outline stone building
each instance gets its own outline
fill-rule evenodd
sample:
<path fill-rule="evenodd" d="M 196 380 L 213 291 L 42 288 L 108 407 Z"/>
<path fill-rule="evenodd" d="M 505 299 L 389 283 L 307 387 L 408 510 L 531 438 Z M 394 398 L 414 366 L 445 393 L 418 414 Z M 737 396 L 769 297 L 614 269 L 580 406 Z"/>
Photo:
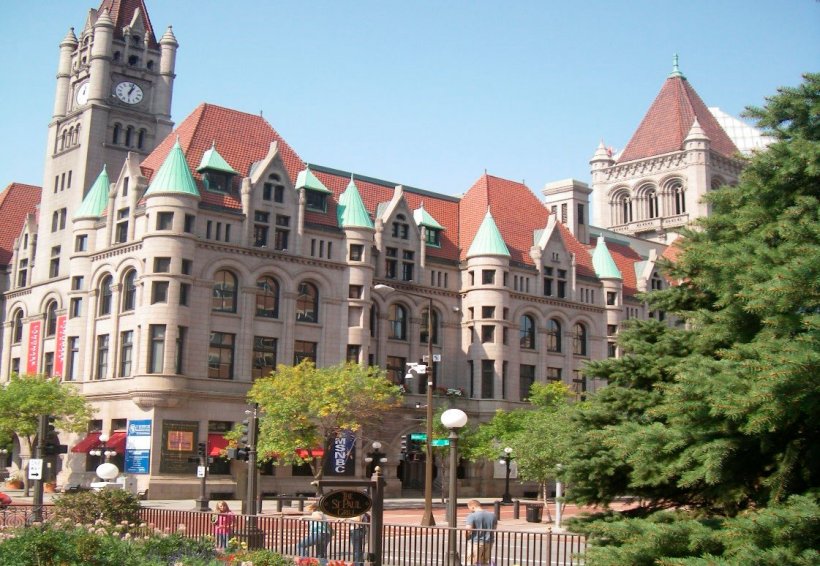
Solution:
<path fill-rule="evenodd" d="M 422 362 L 431 339 L 436 404 L 459 406 L 475 419 L 486 420 L 498 409 L 520 406 L 533 382 L 564 381 L 580 396 L 603 386 L 582 376 L 585 361 L 619 355 L 614 340 L 624 320 L 652 316 L 637 294 L 667 285 L 657 267 L 666 231 L 706 212 L 697 197 L 718 182 L 733 182 L 740 169 L 733 145 L 678 70 L 670 77 L 629 145 L 617 158 L 601 146 L 592 159 L 592 187 L 573 179 L 547 184 L 540 197 L 524 184 L 484 174 L 459 198 L 307 162 L 261 116 L 208 104 L 198 106 L 174 128 L 170 118 L 177 42 L 169 26 L 158 41 L 142 0 L 105 0 L 89 16 L 79 36 L 71 29 L 59 45 L 59 66 L 41 199 L 35 212 L 30 190 L 2 193 L 0 210 L 19 199 L 22 212 L 0 225 L 4 267 L 0 381 L 14 373 L 55 375 L 77 387 L 98 410 L 87 435 L 64 436 L 70 454 L 51 457 L 51 470 L 62 484 L 89 482 L 100 459 L 88 454 L 104 432 L 118 453 L 114 461 L 155 498 L 196 496 L 198 485 L 190 459 L 203 441 L 214 458 L 209 483 L 211 493 L 241 493 L 247 467 L 221 458 L 224 432 L 244 418 L 249 385 L 276 367 L 309 358 L 322 367 L 347 360 L 383 367 L 390 379 L 406 388 L 404 407 L 387 416 L 384 427 L 357 437 L 346 473 L 362 476 L 371 441 L 381 440 L 387 454 L 388 494 L 394 496 L 421 488 L 423 460 L 402 454 L 402 437 L 423 430 L 424 382 L 404 380 L 408 363 Z M 309 489 L 304 467 L 266 467 L 261 491 L 291 493 Z M 462 494 L 500 494 L 503 478 L 486 464 L 465 467 Z M 589 195 L 595 201 L 598 227 L 590 224 Z"/>

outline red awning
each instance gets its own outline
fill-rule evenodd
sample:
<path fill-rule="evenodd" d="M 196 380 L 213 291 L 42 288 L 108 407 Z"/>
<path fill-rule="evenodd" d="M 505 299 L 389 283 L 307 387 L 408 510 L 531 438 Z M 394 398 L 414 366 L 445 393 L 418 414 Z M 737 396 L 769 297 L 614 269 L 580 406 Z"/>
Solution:
<path fill-rule="evenodd" d="M 223 455 L 223 451 L 228 447 L 229 441 L 221 434 L 208 434 L 208 455 L 211 457 L 219 457 Z"/>
<path fill-rule="evenodd" d="M 127 433 L 124 431 L 120 432 L 114 432 L 111 434 L 109 439 L 106 443 L 106 447 L 114 450 L 121 454 L 125 452 L 126 439 Z"/>
<path fill-rule="evenodd" d="M 305 459 L 311 457 L 324 457 L 324 450 L 321 448 L 315 448 L 310 451 L 306 449 L 297 449 L 296 452 L 299 457 Z"/>
<path fill-rule="evenodd" d="M 99 445 L 99 437 L 102 433 L 98 431 L 88 433 L 86 437 L 80 441 L 70 450 L 74 453 L 86 453 Z"/>

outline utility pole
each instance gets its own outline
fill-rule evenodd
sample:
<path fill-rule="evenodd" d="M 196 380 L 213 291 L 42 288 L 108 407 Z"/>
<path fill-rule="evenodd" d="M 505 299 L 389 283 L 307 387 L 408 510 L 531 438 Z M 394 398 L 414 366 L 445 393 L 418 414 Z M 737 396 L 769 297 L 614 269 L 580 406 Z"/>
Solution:
<path fill-rule="evenodd" d="M 257 526 L 257 494 L 258 484 L 257 455 L 257 445 L 259 428 L 258 411 L 258 404 L 254 403 L 253 408 L 245 412 L 250 416 L 247 420 L 248 476 L 247 489 L 245 501 L 245 512 L 248 516 L 246 524 L 248 549 L 263 548 L 264 534 Z"/>

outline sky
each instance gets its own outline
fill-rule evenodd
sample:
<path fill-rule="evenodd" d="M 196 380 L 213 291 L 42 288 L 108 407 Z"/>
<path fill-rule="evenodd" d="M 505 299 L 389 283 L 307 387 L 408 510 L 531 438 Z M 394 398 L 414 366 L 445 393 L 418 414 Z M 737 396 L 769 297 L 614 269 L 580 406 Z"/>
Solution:
<path fill-rule="evenodd" d="M 463 194 L 484 172 L 525 183 L 539 195 L 545 183 L 572 177 L 589 183 L 589 160 L 600 141 L 619 150 L 626 144 L 672 69 L 673 54 L 680 55 L 680 68 L 706 104 L 738 116 L 748 105 L 760 105 L 781 86 L 797 86 L 803 73 L 820 71 L 820 3 L 814 0 L 564 1 L 394 1 L 144 0 L 158 38 L 170 24 L 179 42 L 172 116 L 178 124 L 202 101 L 263 115 L 305 161 L 449 195 Z M 0 188 L 13 181 L 41 185 L 47 128 L 51 115 L 60 42 L 71 25 L 79 32 L 96 0 L 0 0 L 0 51 L 6 54 L 0 99 Z"/>

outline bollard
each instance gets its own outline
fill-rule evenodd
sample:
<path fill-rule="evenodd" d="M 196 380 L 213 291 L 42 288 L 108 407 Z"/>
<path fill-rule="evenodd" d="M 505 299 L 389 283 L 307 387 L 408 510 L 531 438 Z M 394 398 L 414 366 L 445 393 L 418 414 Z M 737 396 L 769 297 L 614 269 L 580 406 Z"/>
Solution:
<path fill-rule="evenodd" d="M 515 519 L 519 519 L 520 515 L 520 500 L 515 499 L 513 503 L 513 518 Z"/>
<path fill-rule="evenodd" d="M 278 513 L 282 513 L 283 511 L 283 500 L 281 497 L 276 499 L 276 509 Z"/>
<path fill-rule="evenodd" d="M 494 513 L 498 521 L 499 519 L 500 521 L 501 507 L 501 501 L 497 500 L 494 503 Z"/>
<path fill-rule="evenodd" d="M 304 511 L 304 506 L 305 498 L 303 497 L 298 500 L 298 509 L 300 513 L 303 513 Z"/>

